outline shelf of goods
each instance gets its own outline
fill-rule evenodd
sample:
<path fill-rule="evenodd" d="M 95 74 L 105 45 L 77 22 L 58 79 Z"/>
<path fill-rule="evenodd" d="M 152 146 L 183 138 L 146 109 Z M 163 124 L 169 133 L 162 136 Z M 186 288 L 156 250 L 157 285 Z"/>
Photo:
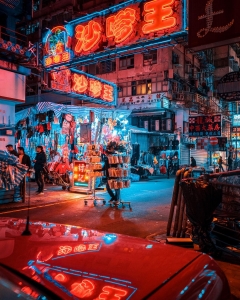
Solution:
<path fill-rule="evenodd" d="M 70 191 L 79 192 L 81 192 L 89 194 L 93 193 L 96 183 L 96 179 L 103 176 L 103 172 L 101 171 L 103 167 L 103 163 L 101 161 L 101 154 L 99 150 L 99 145 L 88 145 L 87 150 L 84 155 L 84 160 L 82 161 L 76 161 L 76 159 L 73 163 L 73 173 L 72 180 L 70 188 Z"/>

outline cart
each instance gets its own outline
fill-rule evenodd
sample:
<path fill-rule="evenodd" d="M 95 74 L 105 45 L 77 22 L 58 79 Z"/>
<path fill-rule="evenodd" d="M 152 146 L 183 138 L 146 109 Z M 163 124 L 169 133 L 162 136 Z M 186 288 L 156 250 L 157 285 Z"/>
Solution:
<path fill-rule="evenodd" d="M 62 190 L 69 190 L 70 188 L 70 184 L 69 173 L 68 171 L 63 174 L 60 174 L 56 171 L 59 164 L 58 162 L 55 162 L 50 164 L 49 167 L 49 172 L 45 177 L 45 182 L 48 183 L 52 183 L 53 185 L 57 185 L 62 187 Z"/>

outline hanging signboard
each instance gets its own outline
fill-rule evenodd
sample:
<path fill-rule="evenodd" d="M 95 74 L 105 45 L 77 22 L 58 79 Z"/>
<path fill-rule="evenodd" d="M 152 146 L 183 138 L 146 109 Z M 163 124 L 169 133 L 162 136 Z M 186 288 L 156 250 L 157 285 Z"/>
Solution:
<path fill-rule="evenodd" d="M 222 77 L 217 86 L 217 90 L 218 96 L 227 101 L 231 102 L 240 100 L 240 72 L 231 72 Z"/>
<path fill-rule="evenodd" d="M 43 63 L 46 68 L 51 68 L 55 66 L 72 64 L 77 64 L 86 62 L 90 63 L 99 59 L 104 60 L 104 58 L 118 54 L 126 54 L 130 51 L 147 47 L 160 47 L 159 45 L 164 44 L 169 45 L 173 38 L 186 35 L 186 0 L 181 1 L 177 0 L 129 0 L 104 10 L 90 14 L 72 21 L 63 26 L 58 26 L 47 32 L 43 35 L 44 57 Z"/>
<path fill-rule="evenodd" d="M 220 46 L 228 44 L 232 44 L 239 41 L 240 35 L 240 20 L 239 16 L 240 6 L 240 0 L 203 0 L 199 1 L 193 0 L 189 0 L 189 34 L 188 39 L 189 43 L 188 46 L 196 51 Z"/>
<path fill-rule="evenodd" d="M 208 137 L 215 136 L 221 136 L 221 115 L 214 115 L 212 116 L 190 116 L 189 119 L 189 136 L 192 137 L 197 137 L 210 136 Z"/>
<path fill-rule="evenodd" d="M 115 105 L 117 98 L 117 86 L 110 82 L 106 81 L 102 79 L 78 70 L 72 69 L 60 68 L 59 71 L 53 71 L 50 73 L 51 79 L 51 88 L 56 91 L 61 93 L 65 93 L 74 97 L 78 97 L 83 100 L 87 100 L 93 102 L 110 105 Z"/>

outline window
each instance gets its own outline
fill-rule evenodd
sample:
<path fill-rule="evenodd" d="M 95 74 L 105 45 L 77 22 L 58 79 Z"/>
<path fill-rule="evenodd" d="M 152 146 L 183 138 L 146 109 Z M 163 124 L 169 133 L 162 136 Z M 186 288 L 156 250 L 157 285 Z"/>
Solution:
<path fill-rule="evenodd" d="M 223 58 L 215 60 L 214 64 L 215 68 L 221 68 L 228 67 L 229 65 L 229 61 L 228 57 L 224 58 Z"/>
<path fill-rule="evenodd" d="M 134 97 L 134 95 L 151 94 L 152 92 L 152 86 L 151 79 L 146 79 L 148 80 L 144 80 L 132 81 L 132 94 Z"/>
<path fill-rule="evenodd" d="M 179 58 L 178 54 L 176 54 L 173 50 L 172 53 L 172 64 L 179 64 Z"/>
<path fill-rule="evenodd" d="M 114 61 L 106 60 L 108 61 L 104 61 L 97 64 L 96 73 L 97 74 L 103 74 L 110 73 L 116 71 L 116 62 Z"/>
<path fill-rule="evenodd" d="M 134 68 L 134 55 L 129 55 L 131 56 L 121 57 L 119 60 L 119 69 L 122 70 L 127 69 Z"/>
<path fill-rule="evenodd" d="M 143 53 L 143 63 L 144 65 L 149 63 L 150 62 L 152 64 L 156 64 L 157 62 L 157 50 L 150 50 L 149 52 L 145 53 Z"/>

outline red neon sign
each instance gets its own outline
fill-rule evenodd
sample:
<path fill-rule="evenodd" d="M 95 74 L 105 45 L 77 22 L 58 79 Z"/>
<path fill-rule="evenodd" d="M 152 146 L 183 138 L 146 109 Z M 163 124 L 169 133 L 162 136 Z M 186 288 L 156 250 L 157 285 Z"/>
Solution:
<path fill-rule="evenodd" d="M 60 246 L 58 252 L 57 250 L 57 255 L 66 255 L 72 253 L 79 253 L 87 251 L 95 251 L 99 249 L 100 244 L 98 243 L 91 243 L 89 244 L 80 244 L 74 247 L 74 248 L 70 246 Z"/>
<path fill-rule="evenodd" d="M 57 90 L 68 93 L 73 92 L 79 94 L 84 94 L 93 98 L 98 98 L 104 101 L 109 102 L 114 102 L 114 87 L 97 79 L 91 78 L 86 75 L 72 72 L 69 69 L 63 70 L 56 72 L 52 72 L 51 75 L 52 80 L 51 83 L 51 88 Z"/>
<path fill-rule="evenodd" d="M 77 73 L 73 74 L 73 83 L 74 83 L 73 87 L 73 91 L 77 93 L 85 93 L 87 91 L 88 87 L 88 80 L 86 76 L 79 74 L 75 74 Z"/>
<path fill-rule="evenodd" d="M 103 86 L 104 90 L 103 88 L 103 94 L 102 98 L 107 101 L 112 102 L 114 100 L 113 95 L 113 87 L 109 85 L 105 84 Z"/>
<path fill-rule="evenodd" d="M 93 49 L 99 42 L 101 38 L 102 34 L 102 26 L 97 22 L 92 20 L 85 26 L 81 25 L 77 25 L 75 29 L 76 33 L 75 36 L 77 40 L 77 43 L 75 47 L 75 51 L 76 53 L 80 53 L 83 51 L 87 52 L 88 51 L 93 50 Z"/>
<path fill-rule="evenodd" d="M 89 79 L 89 90 L 90 96 L 91 96 L 96 98 L 101 96 L 102 90 L 103 89 L 102 84 L 100 81 L 93 79 Z"/>
<path fill-rule="evenodd" d="M 114 37 L 117 44 L 122 42 L 128 38 L 132 34 L 134 30 L 134 26 L 133 26 L 136 21 L 136 10 L 131 8 L 127 8 L 123 10 L 120 10 L 116 16 L 111 16 L 106 19 L 106 34 L 107 38 L 111 38 Z"/>
<path fill-rule="evenodd" d="M 142 30 L 144 34 L 148 34 L 150 33 L 168 29 L 175 26 L 177 22 L 177 21 L 175 17 L 173 17 L 173 10 L 172 5 L 174 4 L 175 0 L 154 0 L 144 4 L 144 21 L 147 23 L 143 25 Z"/>
<path fill-rule="evenodd" d="M 110 286 L 104 286 L 102 290 L 103 292 L 99 295 L 98 299 L 101 300 L 120 300 L 125 296 L 127 295 L 127 291 Z"/>
<path fill-rule="evenodd" d="M 77 282 L 72 284 L 71 287 L 72 289 L 70 291 L 72 294 L 81 299 L 84 298 L 90 297 L 92 295 L 95 288 L 95 286 L 92 281 L 85 279 L 80 283 Z"/>

